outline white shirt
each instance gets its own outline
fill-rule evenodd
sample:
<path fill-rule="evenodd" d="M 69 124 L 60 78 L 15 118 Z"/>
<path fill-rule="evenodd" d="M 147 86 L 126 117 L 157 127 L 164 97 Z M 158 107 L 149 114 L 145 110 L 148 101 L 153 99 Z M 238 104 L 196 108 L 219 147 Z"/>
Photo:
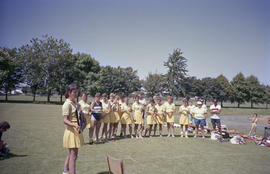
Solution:
<path fill-rule="evenodd" d="M 216 107 L 214 104 L 210 106 L 210 112 L 213 111 L 220 111 L 221 110 L 221 106 L 220 105 L 216 105 Z M 213 114 L 211 112 L 211 118 L 214 119 L 220 119 L 220 114 L 215 114 L 217 113 Z"/>

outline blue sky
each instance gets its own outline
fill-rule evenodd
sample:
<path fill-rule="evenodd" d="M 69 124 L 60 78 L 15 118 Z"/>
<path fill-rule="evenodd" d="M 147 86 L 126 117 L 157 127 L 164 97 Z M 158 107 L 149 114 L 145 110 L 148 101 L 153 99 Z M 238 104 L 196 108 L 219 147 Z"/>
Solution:
<path fill-rule="evenodd" d="M 174 48 L 180 48 L 188 60 L 189 76 L 206 77 L 216 77 L 220 74 L 224 75 L 230 80 L 240 71 L 246 76 L 253 74 L 259 78 L 260 82 L 270 85 L 270 1 L 266 0 L 170 0 L 138 0 L 134 1 L 128 0 L 84 0 L 36 0 L 30 1 L 0 0 L 0 16 L 1 20 L 0 35 L 0 46 L 11 47 L 18 47 L 29 42 L 31 38 L 48 34 L 57 38 L 61 38 L 70 43 L 74 51 L 89 53 L 103 65 L 121 66 L 125 67 L 130 66 L 137 70 L 140 77 L 145 78 L 149 72 L 156 73 L 166 73 L 163 63 Z"/>

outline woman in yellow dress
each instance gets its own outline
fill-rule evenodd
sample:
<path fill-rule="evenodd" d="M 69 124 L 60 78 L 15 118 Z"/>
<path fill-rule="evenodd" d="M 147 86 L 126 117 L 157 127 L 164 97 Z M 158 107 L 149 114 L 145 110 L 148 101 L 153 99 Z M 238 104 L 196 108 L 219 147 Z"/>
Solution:
<path fill-rule="evenodd" d="M 107 98 L 107 94 L 105 93 L 103 94 L 102 95 L 102 111 L 101 115 L 102 115 L 101 123 L 103 123 L 103 127 L 101 137 L 102 137 L 106 140 L 104 141 L 108 141 L 108 136 L 107 138 L 108 131 L 107 133 L 108 125 L 110 122 L 110 106 L 109 102 Z"/>
<path fill-rule="evenodd" d="M 119 98 L 120 98 L 119 103 L 119 113 L 118 111 L 119 115 L 119 119 L 120 117 L 119 122 L 121 125 L 120 137 L 124 136 L 123 135 L 124 127 L 126 125 L 121 124 L 121 120 L 123 113 L 122 108 L 125 103 L 125 97 L 122 93 Z"/>
<path fill-rule="evenodd" d="M 135 101 L 132 106 L 132 111 L 134 112 L 133 114 L 134 122 L 135 126 L 134 127 L 135 137 L 138 138 L 143 138 L 142 135 L 142 129 L 143 129 L 142 125 L 144 124 L 143 115 L 143 106 L 144 105 L 140 104 L 139 100 L 139 96 L 137 96 L 139 95 L 135 96 Z M 140 125 L 139 131 L 138 133 L 138 128 Z"/>
<path fill-rule="evenodd" d="M 179 121 L 180 127 L 181 125 L 180 130 L 180 134 L 182 138 L 184 136 L 183 133 L 184 132 L 185 132 L 185 137 L 188 138 L 188 131 L 187 131 L 189 123 L 189 112 L 190 114 L 189 108 L 187 102 L 187 101 L 185 98 L 183 101 L 183 105 L 180 106 L 179 109 L 180 116 Z"/>
<path fill-rule="evenodd" d="M 118 124 L 120 120 L 120 114 L 119 116 L 120 109 L 119 100 L 119 96 L 116 96 L 111 108 L 112 108 L 113 112 L 113 116 L 111 122 L 112 124 L 113 122 L 113 127 L 112 132 L 113 134 L 112 133 L 112 138 L 115 138 L 117 133 Z"/>
<path fill-rule="evenodd" d="M 109 106 L 110 104 L 110 111 L 109 115 L 110 119 L 109 127 L 108 138 L 111 139 L 113 132 L 114 122 L 115 118 L 114 120 L 115 117 L 114 114 L 113 109 L 112 109 L 115 98 L 115 94 L 114 93 L 110 93 Z"/>
<path fill-rule="evenodd" d="M 156 119 L 156 115 L 157 111 L 155 107 L 155 102 L 153 98 L 150 98 L 150 103 L 148 104 L 146 108 L 147 120 L 147 127 L 145 131 L 145 136 L 144 134 L 145 138 L 147 133 L 149 130 L 149 137 L 151 137 L 151 133 L 153 125 L 155 125 L 157 123 Z"/>
<path fill-rule="evenodd" d="M 81 98 L 81 99 L 78 103 L 81 107 L 81 109 L 87 122 L 86 124 L 86 128 L 90 129 L 89 130 L 88 135 L 90 140 L 90 133 L 91 121 L 90 117 L 91 113 L 90 110 L 90 106 L 87 102 L 87 93 L 85 92 L 83 92 Z"/>
<path fill-rule="evenodd" d="M 78 148 L 82 147 L 84 143 L 83 136 L 81 132 L 80 134 L 80 126 L 78 125 L 78 121 L 76 115 L 76 106 L 77 108 L 76 99 L 78 94 L 78 90 L 76 84 L 72 84 L 67 87 L 65 95 L 66 99 L 65 103 L 63 104 L 62 109 L 63 121 L 66 126 L 66 128 L 64 132 L 63 141 L 63 146 L 68 149 L 68 154 L 65 161 L 64 168 L 64 173 L 67 174 L 67 173 L 74 174 L 76 173 L 76 161 L 78 153 Z"/>
<path fill-rule="evenodd" d="M 130 138 L 133 138 L 132 133 L 132 120 L 133 120 L 131 116 L 132 109 L 131 108 L 129 105 L 129 101 L 128 97 L 125 97 L 124 102 L 123 104 L 122 102 L 121 108 L 122 114 L 123 112 L 121 119 L 121 124 L 123 128 L 123 134 L 125 138 L 126 136 L 126 125 L 130 126 L 129 127 Z"/>
<path fill-rule="evenodd" d="M 161 138 L 162 136 L 162 127 L 165 121 L 164 104 L 163 106 L 162 101 L 160 97 L 158 97 L 157 100 L 157 105 L 156 103 L 155 107 L 157 111 L 156 117 L 157 121 L 157 124 L 155 125 L 159 125 L 159 133 Z"/>
<path fill-rule="evenodd" d="M 166 119 L 168 132 L 168 136 L 166 137 L 171 137 L 169 136 L 175 137 L 174 134 L 174 114 L 176 110 L 175 109 L 175 104 L 173 102 L 173 98 L 174 97 L 170 96 L 169 95 L 168 100 L 165 104 L 164 102 L 164 111 L 166 115 Z"/>

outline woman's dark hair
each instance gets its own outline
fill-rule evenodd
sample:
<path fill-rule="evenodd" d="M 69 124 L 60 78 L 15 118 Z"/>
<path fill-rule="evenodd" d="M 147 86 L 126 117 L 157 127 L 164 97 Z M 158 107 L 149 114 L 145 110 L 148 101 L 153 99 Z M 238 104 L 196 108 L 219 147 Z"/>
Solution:
<path fill-rule="evenodd" d="M 69 98 L 69 92 L 70 94 L 73 90 L 77 90 L 77 85 L 73 83 L 73 84 L 68 85 L 66 89 L 65 96 L 67 98 Z"/>
<path fill-rule="evenodd" d="M 87 97 L 87 92 L 83 91 L 85 92 L 82 92 L 81 96 L 86 95 Z"/>
<path fill-rule="evenodd" d="M 106 97 L 107 99 L 107 95 L 108 94 L 104 93 L 103 92 L 102 97 Z"/>
<path fill-rule="evenodd" d="M 6 121 L 2 121 L 4 122 L 0 122 L 0 129 L 5 129 L 6 130 L 10 128 L 10 124 Z"/>
<path fill-rule="evenodd" d="M 95 96 L 96 97 L 100 97 L 101 94 L 100 93 L 96 93 Z"/>

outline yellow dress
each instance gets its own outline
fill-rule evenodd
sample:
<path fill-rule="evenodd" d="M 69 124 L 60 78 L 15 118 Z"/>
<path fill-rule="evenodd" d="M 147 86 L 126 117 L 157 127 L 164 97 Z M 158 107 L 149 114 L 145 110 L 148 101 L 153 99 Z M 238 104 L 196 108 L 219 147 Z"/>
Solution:
<path fill-rule="evenodd" d="M 133 117 L 135 121 L 135 124 L 144 124 L 143 116 L 142 109 L 143 111 L 143 106 L 142 104 L 138 104 L 135 102 L 134 104 L 133 102 L 132 109 L 134 112 Z"/>
<path fill-rule="evenodd" d="M 179 122 L 180 125 L 188 125 L 189 123 L 189 114 L 188 116 L 189 112 L 189 108 L 187 105 L 186 107 L 183 105 L 179 107 L 179 111 L 180 115 Z"/>
<path fill-rule="evenodd" d="M 150 104 L 148 104 L 147 107 L 146 111 L 147 110 L 148 110 L 147 117 L 147 124 L 153 125 L 151 124 L 157 124 L 156 114 L 155 113 L 156 109 L 155 106 L 154 106 Z"/>
<path fill-rule="evenodd" d="M 155 107 L 157 109 L 157 113 L 156 117 L 157 121 L 157 124 L 164 124 L 165 120 L 165 117 L 163 113 L 164 113 L 164 108 L 163 104 L 160 105 L 156 104 Z"/>
<path fill-rule="evenodd" d="M 109 111 L 109 104 L 108 100 L 106 104 L 103 100 L 102 102 L 102 110 L 101 114 L 103 118 L 102 117 L 101 122 L 106 124 L 110 123 L 110 113 L 106 113 Z"/>
<path fill-rule="evenodd" d="M 174 118 L 175 104 L 173 103 L 169 104 L 167 101 L 165 104 L 164 102 L 164 110 L 166 114 L 166 122 L 169 123 L 174 123 Z"/>
<path fill-rule="evenodd" d="M 119 105 L 114 103 L 112 103 L 111 108 L 112 112 L 110 114 L 110 123 L 118 123 L 120 121 L 119 110 Z"/>
<path fill-rule="evenodd" d="M 121 124 L 132 124 L 133 122 L 132 120 L 130 111 L 131 107 L 124 103 L 121 105 L 121 110 L 123 114 L 122 115 L 121 120 Z"/>
<path fill-rule="evenodd" d="M 91 121 L 89 113 L 90 109 L 90 105 L 82 100 L 80 100 L 79 103 L 81 107 L 82 111 L 84 114 L 84 116 L 87 122 L 86 127 L 86 128 L 90 128 L 91 126 Z"/>
<path fill-rule="evenodd" d="M 68 148 L 79 148 L 84 145 L 83 135 L 77 131 L 75 127 L 69 126 L 67 124 L 65 131 L 64 130 L 63 143 L 63 147 Z M 73 123 L 76 124 L 77 124 L 76 111 L 76 104 L 70 100 L 68 99 L 66 99 L 66 100 L 62 107 L 62 114 L 63 116 L 67 115 L 69 120 Z"/>

